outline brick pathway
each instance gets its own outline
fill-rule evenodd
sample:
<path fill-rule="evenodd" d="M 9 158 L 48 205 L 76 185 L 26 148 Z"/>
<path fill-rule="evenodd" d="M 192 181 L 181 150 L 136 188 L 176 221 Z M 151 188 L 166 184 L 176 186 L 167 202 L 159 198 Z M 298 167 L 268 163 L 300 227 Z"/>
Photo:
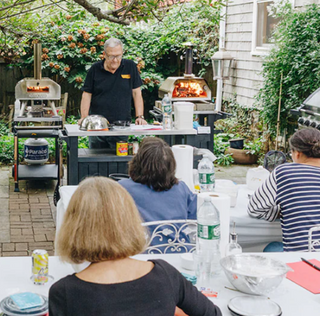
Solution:
<path fill-rule="evenodd" d="M 11 170 L 8 168 L 1 168 L 0 175 L 1 187 L 6 187 L 4 178 L 7 176 L 7 184 L 8 190 L 6 198 L 4 192 L 1 197 L 1 192 L 6 190 L 0 190 L 0 205 L 4 203 L 8 210 L 2 215 L 0 206 L 1 223 L 7 219 L 6 226 L 3 222 L 4 231 L 0 234 L 1 256 L 29 256 L 35 248 L 46 249 L 50 255 L 53 255 L 54 249 L 55 225 L 55 208 L 52 199 L 55 181 L 19 181 L 20 192 L 14 192 L 14 182 L 10 174 Z"/>
<path fill-rule="evenodd" d="M 11 167 L 0 167 L 0 256 L 30 256 L 33 250 L 38 248 L 47 250 L 49 255 L 53 255 L 54 251 L 55 223 L 56 210 L 53 201 L 53 194 L 56 181 L 19 181 L 20 192 L 14 192 L 14 182 L 11 176 Z M 247 170 L 250 166 L 233 166 L 229 167 L 220 167 L 216 168 L 216 178 L 231 179 L 239 183 L 245 183 L 245 178 Z"/>

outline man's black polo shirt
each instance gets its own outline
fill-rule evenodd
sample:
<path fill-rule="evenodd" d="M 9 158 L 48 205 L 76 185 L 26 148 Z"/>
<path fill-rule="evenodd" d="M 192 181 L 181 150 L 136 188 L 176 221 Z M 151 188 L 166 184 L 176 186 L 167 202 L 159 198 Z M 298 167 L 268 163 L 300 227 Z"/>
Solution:
<path fill-rule="evenodd" d="M 110 123 L 116 120 L 131 120 L 132 89 L 139 88 L 142 84 L 142 82 L 135 63 L 130 60 L 123 59 L 119 67 L 114 74 L 104 69 L 104 60 L 98 62 L 92 65 L 87 75 L 82 91 L 84 91 L 92 94 L 90 109 L 89 113 L 102 115 L 108 119 Z"/>

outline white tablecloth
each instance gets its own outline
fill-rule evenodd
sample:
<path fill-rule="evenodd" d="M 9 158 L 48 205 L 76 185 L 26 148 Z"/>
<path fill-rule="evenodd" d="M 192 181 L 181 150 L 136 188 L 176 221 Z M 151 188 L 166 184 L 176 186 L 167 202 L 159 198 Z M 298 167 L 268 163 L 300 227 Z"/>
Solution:
<path fill-rule="evenodd" d="M 282 233 L 281 228 L 280 221 L 270 222 L 263 220 L 250 217 L 247 212 L 247 208 L 249 200 L 248 194 L 253 194 L 252 190 L 247 189 L 246 185 L 239 185 L 239 189 L 236 206 L 230 209 L 230 231 L 232 231 L 233 222 L 237 223 L 236 224 L 236 231 L 238 234 L 238 238 L 239 244 L 243 247 L 244 251 L 250 252 L 251 251 L 262 251 L 265 245 L 273 241 L 282 241 Z"/>
<path fill-rule="evenodd" d="M 47 295 L 52 282 L 43 286 L 34 285 L 30 279 L 31 271 L 31 257 L 2 257 L 0 260 L 0 280 L 1 284 L 0 291 L 0 300 L 11 294 L 19 292 L 31 291 L 40 294 Z M 319 316 L 320 312 L 320 296 L 313 294 L 292 282 L 290 280 L 284 279 L 280 285 L 274 292 L 269 295 L 271 299 L 280 305 L 284 316 Z M 223 315 L 231 315 L 228 310 L 227 305 L 230 299 L 236 296 L 247 295 L 234 291 L 225 288 L 225 286 L 233 288 L 226 278 L 223 272 L 220 277 L 216 279 L 213 287 L 218 293 L 218 297 L 211 300 L 222 310 Z M 61 263 L 58 257 L 49 257 L 49 274 L 53 276 L 55 281 L 73 272 L 71 265 Z M 316 259 L 320 260 L 320 253 L 270 253 L 265 255 L 280 260 L 286 263 L 300 261 L 301 256 L 307 259 Z M 193 271 L 181 269 L 180 262 L 180 254 L 167 254 L 165 255 L 139 255 L 135 258 L 143 260 L 152 259 L 162 259 L 167 261 L 181 271 L 193 275 Z"/>
<path fill-rule="evenodd" d="M 250 217 L 247 212 L 248 198 L 248 194 L 252 194 L 254 192 L 247 189 L 245 185 L 239 185 L 239 191 L 235 208 L 230 208 L 230 231 L 232 231 L 233 222 L 236 222 L 236 231 L 238 234 L 238 240 L 240 244 L 245 252 L 262 251 L 264 247 L 270 242 L 275 241 L 282 241 L 282 236 L 280 222 L 269 222 L 262 220 L 260 220 Z M 66 210 L 72 195 L 78 186 L 62 186 L 60 189 L 60 199 L 57 205 L 57 216 L 56 225 L 57 229 L 57 233 L 63 221 L 63 216 Z"/>

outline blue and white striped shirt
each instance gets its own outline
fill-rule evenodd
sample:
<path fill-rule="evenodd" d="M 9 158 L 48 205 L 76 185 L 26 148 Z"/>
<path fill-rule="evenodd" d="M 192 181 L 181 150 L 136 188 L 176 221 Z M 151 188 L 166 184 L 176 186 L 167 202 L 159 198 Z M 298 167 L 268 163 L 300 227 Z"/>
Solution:
<path fill-rule="evenodd" d="M 283 239 L 284 251 L 308 251 L 308 231 L 312 226 L 320 224 L 320 167 L 317 167 L 304 164 L 292 163 L 288 163 L 276 167 L 269 177 L 255 193 L 250 200 L 248 208 L 249 215 L 256 218 L 261 218 L 271 222 L 280 217 Z"/>

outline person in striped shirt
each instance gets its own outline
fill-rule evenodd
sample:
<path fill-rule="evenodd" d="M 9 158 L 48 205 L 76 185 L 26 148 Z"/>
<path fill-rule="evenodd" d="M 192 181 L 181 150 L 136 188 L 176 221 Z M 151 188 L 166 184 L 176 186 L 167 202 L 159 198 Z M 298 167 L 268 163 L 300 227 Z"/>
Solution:
<path fill-rule="evenodd" d="M 320 224 L 320 133 L 317 129 L 311 128 L 306 128 L 296 132 L 289 140 L 293 163 L 286 163 L 276 167 L 269 177 L 253 195 L 249 202 L 248 209 L 249 215 L 256 218 L 266 220 L 270 222 L 280 218 L 282 230 L 283 246 L 283 251 L 308 251 L 308 231 L 312 226 Z"/>

